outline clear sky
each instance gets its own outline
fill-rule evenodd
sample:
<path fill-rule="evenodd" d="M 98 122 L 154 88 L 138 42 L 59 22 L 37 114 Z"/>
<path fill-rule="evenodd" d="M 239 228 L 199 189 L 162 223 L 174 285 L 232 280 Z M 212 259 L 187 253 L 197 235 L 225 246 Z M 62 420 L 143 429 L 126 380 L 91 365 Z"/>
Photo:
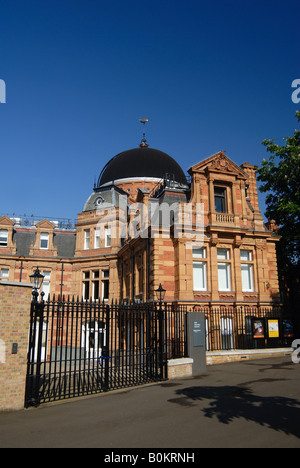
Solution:
<path fill-rule="evenodd" d="M 239 165 L 245 162 L 259 165 L 267 153 L 261 143 L 264 138 L 274 138 L 280 143 L 284 137 L 293 133 L 297 123 L 294 115 L 300 107 L 291 101 L 293 79 L 300 79 L 299 0 L 97 0 L 0 0 L 0 78 L 6 82 L 6 104 L 0 104 L 1 205 L 0 212 L 75 219 L 91 192 L 95 180 L 108 160 L 119 152 L 139 146 L 142 136 L 142 127 L 138 120 L 144 114 L 150 119 L 147 130 L 147 139 L 150 146 L 166 152 L 176 159 L 185 171 L 192 165 L 220 150 L 226 150 L 228 156 Z"/>

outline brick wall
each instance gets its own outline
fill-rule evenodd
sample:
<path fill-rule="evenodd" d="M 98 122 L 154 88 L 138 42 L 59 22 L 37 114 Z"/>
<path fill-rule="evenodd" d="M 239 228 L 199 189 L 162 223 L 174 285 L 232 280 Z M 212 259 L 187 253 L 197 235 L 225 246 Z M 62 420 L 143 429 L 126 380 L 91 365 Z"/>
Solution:
<path fill-rule="evenodd" d="M 30 309 L 32 289 L 30 285 L 15 283 L 0 283 L 0 411 L 4 411 L 19 410 L 24 408 L 25 385 L 26 381 L 27 363 L 28 337 L 30 322 Z M 13 343 L 18 344 L 17 354 L 12 354 Z"/>

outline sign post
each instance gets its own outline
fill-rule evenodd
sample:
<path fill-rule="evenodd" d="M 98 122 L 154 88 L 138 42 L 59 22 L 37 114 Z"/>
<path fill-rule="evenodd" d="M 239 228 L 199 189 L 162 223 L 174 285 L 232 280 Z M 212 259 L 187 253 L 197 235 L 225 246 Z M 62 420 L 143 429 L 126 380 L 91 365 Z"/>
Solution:
<path fill-rule="evenodd" d="M 188 340 L 188 351 L 189 357 L 194 360 L 193 367 L 193 375 L 198 375 L 202 374 L 206 372 L 206 361 L 205 338 L 205 314 L 201 312 L 197 312 L 195 307 L 194 312 L 188 313 L 187 318 Z"/>

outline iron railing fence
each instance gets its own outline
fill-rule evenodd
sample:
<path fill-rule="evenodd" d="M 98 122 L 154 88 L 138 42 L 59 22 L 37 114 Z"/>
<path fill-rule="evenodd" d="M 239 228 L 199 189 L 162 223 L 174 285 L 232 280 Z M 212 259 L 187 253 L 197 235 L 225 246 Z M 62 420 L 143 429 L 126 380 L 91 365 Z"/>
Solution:
<path fill-rule="evenodd" d="M 27 382 L 25 402 L 26 406 L 62 399 L 85 395 L 155 381 L 165 380 L 167 376 L 167 359 L 186 356 L 186 341 L 185 312 L 184 308 L 156 303 L 146 303 L 132 304 L 116 303 L 108 304 L 99 302 L 64 299 L 54 299 L 44 303 L 32 302 L 29 340 Z"/>
<path fill-rule="evenodd" d="M 167 359 L 176 359 L 181 358 L 188 357 L 188 348 L 187 325 L 187 317 L 188 307 L 181 305 L 175 305 L 163 304 L 164 317 L 166 330 L 165 336 L 166 348 Z"/>
<path fill-rule="evenodd" d="M 62 298 L 39 303 L 33 301 L 31 309 L 31 323 L 29 337 L 27 380 L 25 402 L 26 406 L 34 404 L 85 395 L 167 379 L 167 360 L 188 357 L 187 314 L 194 310 L 205 313 L 206 334 L 205 339 L 206 351 L 271 348 L 290 346 L 293 339 L 292 324 L 279 307 L 198 307 L 194 308 L 176 304 L 158 303 L 105 303 Z"/>
<path fill-rule="evenodd" d="M 293 340 L 293 329 L 292 320 L 284 316 L 282 308 L 278 306 L 260 307 L 230 307 L 220 306 L 200 309 L 205 313 L 206 329 L 206 351 L 233 350 L 260 349 L 268 348 L 289 347 Z"/>

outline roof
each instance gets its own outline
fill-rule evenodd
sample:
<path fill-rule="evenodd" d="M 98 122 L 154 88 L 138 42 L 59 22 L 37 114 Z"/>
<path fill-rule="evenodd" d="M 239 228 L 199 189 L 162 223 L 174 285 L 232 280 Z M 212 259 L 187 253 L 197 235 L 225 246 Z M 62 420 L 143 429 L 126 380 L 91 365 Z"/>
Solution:
<path fill-rule="evenodd" d="M 164 178 L 166 174 L 174 176 L 174 180 L 179 183 L 187 185 L 187 179 L 180 165 L 169 155 L 159 150 L 147 147 L 139 147 L 122 152 L 111 159 L 104 168 L 101 173 L 98 180 L 98 187 L 102 186 L 105 184 L 124 179 L 141 178 L 155 178 L 160 180 Z"/>
<path fill-rule="evenodd" d="M 54 247 L 57 247 L 57 257 L 62 258 L 73 258 L 75 254 L 76 242 L 76 233 L 54 233 L 53 242 Z M 20 257 L 29 257 L 30 249 L 35 242 L 36 238 L 36 232 L 31 230 L 25 231 L 18 230 L 14 232 L 14 237 L 13 239 L 17 249 L 16 254 Z"/>
<path fill-rule="evenodd" d="M 116 207 L 122 205 L 122 206 L 127 205 L 128 194 L 118 187 L 112 184 L 101 188 L 95 188 L 94 192 L 90 196 L 84 206 L 83 212 L 97 210 L 97 209 L 101 210 L 110 208 L 114 206 Z"/>

